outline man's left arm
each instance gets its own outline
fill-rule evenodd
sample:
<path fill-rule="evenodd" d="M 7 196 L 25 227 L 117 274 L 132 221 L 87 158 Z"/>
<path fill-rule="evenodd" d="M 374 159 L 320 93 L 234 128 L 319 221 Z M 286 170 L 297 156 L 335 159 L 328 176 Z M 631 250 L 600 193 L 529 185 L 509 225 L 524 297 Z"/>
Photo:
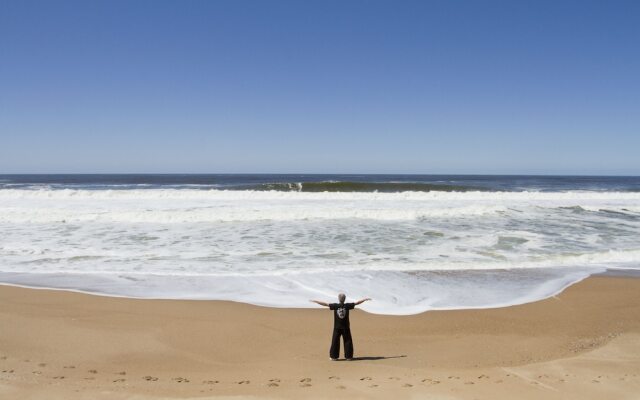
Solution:
<path fill-rule="evenodd" d="M 367 301 L 371 301 L 373 299 L 369 298 L 365 298 L 363 299 L 362 299 L 354 303 L 355 306 L 356 304 L 356 306 L 361 304 Z"/>

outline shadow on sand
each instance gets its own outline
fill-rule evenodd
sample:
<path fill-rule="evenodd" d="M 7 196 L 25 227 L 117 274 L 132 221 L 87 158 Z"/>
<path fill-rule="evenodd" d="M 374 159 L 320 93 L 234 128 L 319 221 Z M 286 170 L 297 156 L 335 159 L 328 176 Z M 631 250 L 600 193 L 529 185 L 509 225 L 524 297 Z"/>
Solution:
<path fill-rule="evenodd" d="M 342 359 L 336 360 L 339 361 L 374 361 L 388 359 L 399 358 L 403 358 L 408 356 L 406 355 L 398 355 L 396 356 L 371 356 L 355 357 L 350 360 Z"/>

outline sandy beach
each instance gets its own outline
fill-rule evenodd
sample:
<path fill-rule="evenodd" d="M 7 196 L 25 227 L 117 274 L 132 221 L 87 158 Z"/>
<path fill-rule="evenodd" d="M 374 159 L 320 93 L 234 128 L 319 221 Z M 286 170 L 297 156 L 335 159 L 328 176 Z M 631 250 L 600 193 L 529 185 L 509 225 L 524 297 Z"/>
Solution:
<path fill-rule="evenodd" d="M 206 399 L 361 400 L 640 400 L 640 73 L 640 1 L 294 1 L 144 1 L 13 0 L 0 2 L 0 309 L 0 400 L 153 400 Z"/>
<path fill-rule="evenodd" d="M 332 362 L 327 357 L 333 315 L 325 309 L 275 309 L 228 302 L 144 300 L 104 297 L 77 293 L 2 286 L 0 292 L 0 397 L 8 399 L 91 399 L 233 398 L 382 398 L 487 399 L 542 399 L 637 399 L 640 392 L 640 278 L 595 276 L 571 287 L 558 296 L 530 304 L 494 309 L 429 312 L 412 316 L 381 316 L 356 310 L 351 316 L 357 360 Z"/>

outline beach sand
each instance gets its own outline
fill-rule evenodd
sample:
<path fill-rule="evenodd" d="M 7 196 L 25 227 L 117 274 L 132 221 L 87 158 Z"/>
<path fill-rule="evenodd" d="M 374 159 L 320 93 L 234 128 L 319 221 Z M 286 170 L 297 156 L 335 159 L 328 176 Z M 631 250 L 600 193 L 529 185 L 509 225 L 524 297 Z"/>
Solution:
<path fill-rule="evenodd" d="M 588 278 L 555 297 L 530 304 L 494 309 L 429 312 L 412 316 L 381 316 L 357 310 L 350 315 L 357 358 L 353 361 L 329 361 L 328 352 L 333 316 L 327 309 L 276 309 L 219 301 L 138 300 L 97 296 L 69 292 L 0 286 L 0 399 L 149 399 L 172 398 L 316 398 L 543 399 L 640 399 L 640 279 L 608 276 Z"/>

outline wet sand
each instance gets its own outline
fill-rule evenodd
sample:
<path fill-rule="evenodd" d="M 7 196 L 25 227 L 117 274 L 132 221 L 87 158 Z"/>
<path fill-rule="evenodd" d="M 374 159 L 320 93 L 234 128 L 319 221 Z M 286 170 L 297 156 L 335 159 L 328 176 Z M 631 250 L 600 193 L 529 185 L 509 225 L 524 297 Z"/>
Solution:
<path fill-rule="evenodd" d="M 96 296 L 68 292 L 0 286 L 0 399 L 145 399 L 178 398 L 352 398 L 509 399 L 639 399 L 640 387 L 640 279 L 616 276 L 596 276 L 572 286 L 556 297 L 525 305 L 485 310 L 440 311 L 411 316 L 380 316 L 357 310 L 351 314 L 356 356 L 354 361 L 329 361 L 328 350 L 333 318 L 327 309 L 277 309 L 217 301 L 139 300 Z"/>

